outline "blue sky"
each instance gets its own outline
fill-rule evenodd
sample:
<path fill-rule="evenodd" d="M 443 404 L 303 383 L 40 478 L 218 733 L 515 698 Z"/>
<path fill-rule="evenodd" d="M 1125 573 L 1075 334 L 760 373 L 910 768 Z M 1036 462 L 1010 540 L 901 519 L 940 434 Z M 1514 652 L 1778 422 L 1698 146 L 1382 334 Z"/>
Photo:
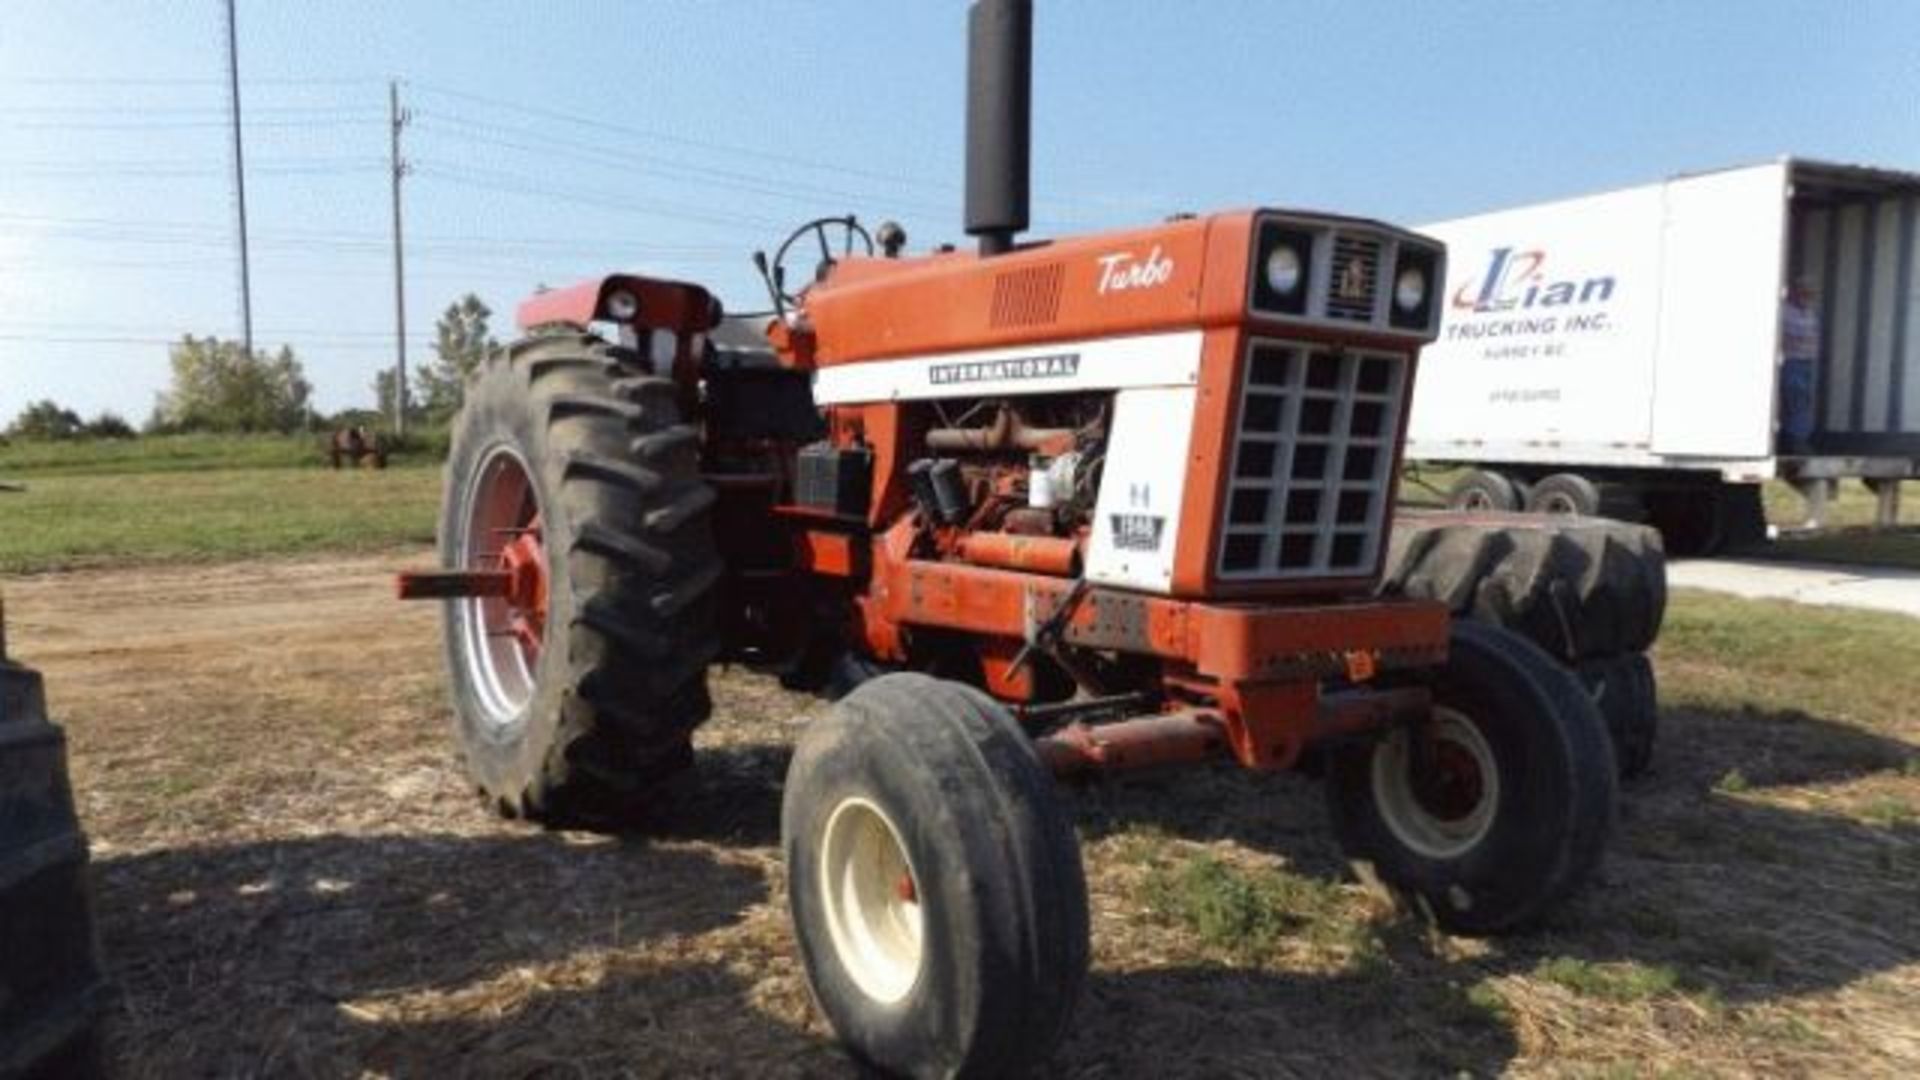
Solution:
<path fill-rule="evenodd" d="M 323 410 L 368 402 L 374 371 L 393 360 L 387 178 L 386 79 L 398 77 L 415 120 L 406 132 L 410 358 L 424 358 L 435 314 L 468 289 L 494 305 L 504 335 L 514 302 L 533 288 L 620 267 L 708 281 L 736 308 L 762 301 L 747 257 L 810 215 L 848 212 L 903 221 L 916 248 L 959 236 L 965 6 L 958 0 L 858 3 L 657 4 L 239 0 L 257 344 L 291 344 L 306 364 Z M 1050 234 L 1156 220 L 1169 212 L 1264 204 L 1331 209 L 1413 223 L 1792 153 L 1920 170 L 1920 3 L 1104 3 L 1038 2 L 1033 175 L 1038 230 Z M 0 424 L 38 397 L 143 420 L 166 379 L 166 342 L 184 332 L 238 336 L 221 1 L 11 0 L 0 36 Z"/>

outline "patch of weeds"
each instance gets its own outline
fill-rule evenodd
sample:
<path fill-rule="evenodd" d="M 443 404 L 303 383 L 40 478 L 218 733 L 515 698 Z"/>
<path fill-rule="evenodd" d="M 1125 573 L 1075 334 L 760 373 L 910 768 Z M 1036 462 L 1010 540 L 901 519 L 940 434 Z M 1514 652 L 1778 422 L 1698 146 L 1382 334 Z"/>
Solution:
<path fill-rule="evenodd" d="M 1118 835 L 1115 840 L 1115 855 L 1120 862 L 1153 867 L 1166 861 L 1170 839 L 1165 830 L 1155 825 L 1140 825 Z"/>
<path fill-rule="evenodd" d="M 1767 1013 L 1744 1016 L 1740 1022 L 1740 1027 L 1748 1034 L 1766 1041 L 1810 1048 L 1824 1046 L 1830 1043 L 1829 1038 L 1809 1021 L 1798 1015 L 1790 1013 Z"/>
<path fill-rule="evenodd" d="M 1206 947 L 1247 961 L 1271 951 L 1285 936 L 1315 929 L 1317 924 L 1334 921 L 1340 896 L 1337 886 L 1273 870 L 1245 870 L 1233 866 L 1213 856 L 1201 854 L 1176 866 L 1154 866 L 1144 884 L 1144 898 L 1151 909 L 1191 929 Z"/>
<path fill-rule="evenodd" d="M 1714 785 L 1716 791 L 1727 794 L 1738 794 L 1750 791 L 1751 783 L 1740 769 L 1734 768 L 1725 773 Z"/>
<path fill-rule="evenodd" d="M 152 779 L 149 783 L 152 795 L 165 799 L 182 798 L 193 794 L 204 787 L 207 779 L 204 774 L 193 772 L 168 772 Z"/>
<path fill-rule="evenodd" d="M 1670 967 L 1629 962 L 1602 964 L 1570 957 L 1558 957 L 1543 961 L 1534 969 L 1533 975 L 1585 996 L 1620 1002 L 1644 1001 L 1673 991 L 1679 986 L 1679 975 Z"/>
<path fill-rule="evenodd" d="M 1902 766 L 1901 772 L 1904 776 L 1912 778 L 1920 778 L 1920 755 L 1906 759 Z"/>
<path fill-rule="evenodd" d="M 1512 1017 L 1512 1009 L 1496 985 L 1489 980 L 1482 979 L 1468 988 L 1464 999 L 1467 1006 L 1487 1021 L 1504 1024 Z"/>
<path fill-rule="evenodd" d="M 1890 796 L 1881 796 L 1873 799 L 1862 810 L 1863 817 L 1871 823 L 1886 827 L 1895 827 L 1909 822 L 1914 817 L 1912 808 L 1903 800 Z"/>

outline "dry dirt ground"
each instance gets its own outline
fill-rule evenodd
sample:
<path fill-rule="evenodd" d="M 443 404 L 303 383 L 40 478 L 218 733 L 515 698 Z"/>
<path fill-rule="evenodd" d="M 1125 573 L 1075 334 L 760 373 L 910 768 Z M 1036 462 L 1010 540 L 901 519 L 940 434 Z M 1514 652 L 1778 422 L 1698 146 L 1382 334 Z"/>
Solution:
<path fill-rule="evenodd" d="M 469 794 L 445 737 L 435 611 L 390 601 L 389 570 L 424 554 L 405 550 L 388 557 L 239 563 L 208 568 L 85 571 L 10 580 L 7 597 L 14 650 L 47 675 L 50 703 L 71 732 L 74 780 L 94 845 L 103 946 L 120 991 L 110 1048 L 128 1076 L 833 1076 L 851 1071 L 812 1012 L 786 936 L 776 835 L 778 787 L 791 734 L 818 707 L 752 678 L 722 674 L 699 774 L 648 836 L 553 834 L 487 818 Z M 1094 973 L 1054 1074 L 1083 1077 L 1468 1074 L 1920 1074 L 1920 841 L 1910 819 L 1871 826 L 1794 794 L 1826 785 L 1912 783 L 1912 745 L 1819 721 L 1668 712 L 1665 757 L 1655 777 L 1629 787 L 1617 848 L 1601 881 L 1539 934 L 1492 944 L 1441 938 L 1394 914 L 1346 877 L 1310 781 L 1197 771 L 1075 791 L 1094 903 Z M 1759 737 L 1780 752 L 1779 798 L 1715 791 Z"/>

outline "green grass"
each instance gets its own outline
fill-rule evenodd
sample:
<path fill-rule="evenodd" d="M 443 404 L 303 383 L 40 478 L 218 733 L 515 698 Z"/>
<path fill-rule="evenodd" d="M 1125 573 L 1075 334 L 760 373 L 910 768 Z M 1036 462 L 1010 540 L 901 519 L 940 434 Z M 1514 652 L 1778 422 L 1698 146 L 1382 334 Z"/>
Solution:
<path fill-rule="evenodd" d="M 28 478 L 26 493 L 0 493 L 0 572 L 26 572 L 102 563 L 203 561 L 320 551 L 376 550 L 402 543 L 432 540 L 441 476 L 438 468 L 398 467 L 383 471 L 251 467 L 247 468 L 134 471 L 118 475 L 54 472 Z"/>
<path fill-rule="evenodd" d="M 1564 987 L 1584 996 L 1617 1002 L 1645 1001 L 1673 991 L 1679 986 L 1679 974 L 1669 967 L 1632 962 L 1600 963 L 1569 957 L 1558 957 L 1542 961 L 1533 971 L 1535 977 Z"/>
<path fill-rule="evenodd" d="M 51 476 L 108 475 L 280 468 L 320 468 L 328 466 L 328 432 L 292 435 L 223 435 L 201 434 L 61 442 L 18 440 L 0 446 L 0 479 L 33 486 L 37 478 Z M 445 449 L 445 431 L 432 430 L 414 434 L 393 455 L 394 464 L 436 462 Z"/>
<path fill-rule="evenodd" d="M 1780 710 L 1851 721 L 1870 728 L 1896 729 L 1909 721 L 1913 702 L 1920 699 L 1920 620 L 1893 614 L 1750 600 L 1680 589 L 1671 603 L 1656 647 L 1662 705 L 1736 709 Z"/>
<path fill-rule="evenodd" d="M 1285 938 L 1297 934 L 1324 943 L 1330 929 L 1348 945 L 1361 945 L 1341 922 L 1342 895 L 1337 884 L 1265 867 L 1243 868 L 1203 852 L 1170 865 L 1155 865 L 1144 882 L 1142 900 L 1156 913 L 1191 930 L 1206 949 L 1243 960 L 1255 960 L 1272 952 Z"/>

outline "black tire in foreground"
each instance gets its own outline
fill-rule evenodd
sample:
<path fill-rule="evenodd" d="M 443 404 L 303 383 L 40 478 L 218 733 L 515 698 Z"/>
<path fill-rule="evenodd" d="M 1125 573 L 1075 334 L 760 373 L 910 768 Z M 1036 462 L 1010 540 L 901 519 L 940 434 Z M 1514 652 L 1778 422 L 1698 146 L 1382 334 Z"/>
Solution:
<path fill-rule="evenodd" d="M 1449 489 L 1447 505 L 1452 510 L 1478 512 L 1520 512 L 1524 507 L 1529 492 L 1510 475 L 1490 470 L 1472 469 L 1462 473 Z"/>
<path fill-rule="evenodd" d="M 1657 688 L 1651 663 L 1643 652 L 1583 660 L 1577 667 L 1579 677 L 1605 720 L 1622 779 L 1630 779 L 1645 774 L 1653 763 L 1658 729 Z"/>
<path fill-rule="evenodd" d="M 1617 795 L 1616 768 L 1602 719 L 1574 677 L 1528 641 L 1498 628 L 1463 620 L 1453 628 L 1448 662 L 1435 676 L 1433 720 L 1424 735 L 1408 726 L 1333 750 L 1326 787 L 1334 830 L 1358 874 L 1450 932 L 1481 935 L 1525 929 L 1563 899 L 1596 868 L 1613 822 Z"/>
<path fill-rule="evenodd" d="M 1441 601 L 1456 616 L 1488 622 L 1520 633 L 1563 662 L 1646 650 L 1656 638 L 1663 617 L 1666 594 L 1665 564 L 1659 533 L 1645 526 L 1600 519 L 1530 515 L 1471 515 L 1453 512 L 1405 512 L 1395 518 L 1381 589 L 1383 594 Z"/>
<path fill-rule="evenodd" d="M 101 1072 L 98 1026 L 110 998 L 99 959 L 91 913 L 91 892 L 87 876 L 88 846 L 77 822 L 66 765 L 64 732 L 46 719 L 39 676 L 0 659 L 0 1077 L 87 1077 Z"/>
<path fill-rule="evenodd" d="M 720 647 L 713 595 L 722 570 L 708 520 L 715 493 L 699 479 L 699 432 L 682 422 L 674 383 L 645 373 L 630 354 L 589 335 L 539 337 L 493 354 L 470 383 L 452 435 L 440 530 L 441 563 L 448 568 L 488 568 L 522 523 L 537 523 L 544 543 L 545 619 L 535 647 L 521 647 L 501 623 L 509 617 L 498 600 L 458 600 L 446 604 L 445 641 L 459 742 L 481 794 L 502 814 L 556 823 L 597 824 L 620 820 L 646 804 L 665 777 L 692 763 L 691 732 L 711 711 L 705 669 Z"/>
<path fill-rule="evenodd" d="M 787 776 L 781 820 L 789 901 L 800 953 L 815 1000 L 851 1053 L 885 1073 L 932 1077 L 994 1077 L 1018 1073 L 1049 1055 L 1065 1028 L 1088 967 L 1089 920 L 1084 878 L 1072 824 L 1032 743 L 1004 709 L 977 689 L 919 674 L 895 673 L 864 682 L 803 734 Z"/>

